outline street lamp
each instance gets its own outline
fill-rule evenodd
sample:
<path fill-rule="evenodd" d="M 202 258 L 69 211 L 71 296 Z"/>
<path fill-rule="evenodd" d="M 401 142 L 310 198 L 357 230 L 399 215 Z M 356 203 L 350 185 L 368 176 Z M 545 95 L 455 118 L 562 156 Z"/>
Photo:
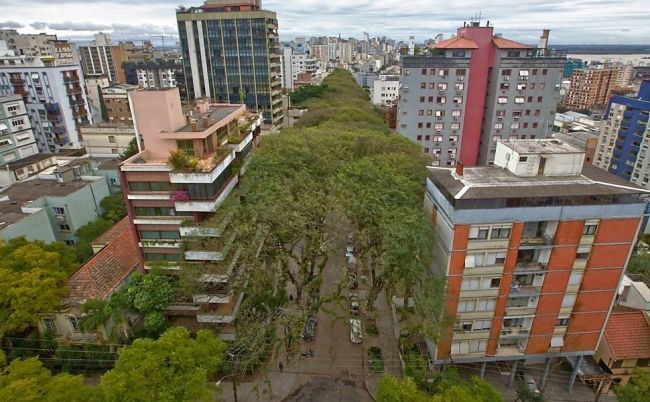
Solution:
<path fill-rule="evenodd" d="M 234 374 L 231 374 L 224 376 L 215 383 L 217 385 L 215 386 L 220 386 L 221 382 L 225 379 L 231 377 L 233 377 L 233 391 L 234 401 L 237 402 L 238 402 L 237 393 L 236 383 L 236 379 L 237 373 L 232 373 Z"/>

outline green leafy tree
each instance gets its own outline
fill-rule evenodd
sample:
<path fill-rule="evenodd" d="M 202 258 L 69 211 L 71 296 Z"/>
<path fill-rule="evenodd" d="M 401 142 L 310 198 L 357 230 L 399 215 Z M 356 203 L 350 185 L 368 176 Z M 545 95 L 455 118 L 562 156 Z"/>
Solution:
<path fill-rule="evenodd" d="M 0 242 L 0 338 L 9 334 L 14 334 L 37 325 L 40 319 L 40 315 L 52 312 L 60 305 L 61 299 L 68 293 L 65 284 L 68 277 L 78 266 L 75 262 L 74 252 L 61 243 L 45 244 L 41 242 L 28 242 L 22 237 L 5 242 Z"/>
<path fill-rule="evenodd" d="M 623 386 L 617 386 L 613 388 L 619 402 L 650 402 L 650 373 L 637 368 L 634 371 L 629 383 Z"/>
<path fill-rule="evenodd" d="M 65 373 L 53 375 L 42 364 L 38 359 L 33 358 L 27 359 L 15 359 L 7 366 L 3 368 L 4 364 L 0 365 L 0 400 L 16 402 L 65 402 L 69 401 L 82 402 L 99 401 L 96 389 L 84 384 L 82 376 L 75 376 Z M 4 355 L 0 353 L 0 363 L 4 362 Z"/>
<path fill-rule="evenodd" d="M 76 232 L 77 240 L 75 247 L 78 261 L 82 263 L 86 261 L 93 255 L 92 244 L 94 240 L 113 226 L 117 222 L 121 219 L 126 216 L 127 212 L 123 194 L 120 192 L 108 196 L 101 200 L 100 205 L 103 211 L 102 215 L 98 218 L 81 227 Z"/>
<path fill-rule="evenodd" d="M 376 398 L 378 402 L 426 402 L 431 401 L 431 398 L 425 393 L 419 390 L 412 378 L 406 377 L 403 379 L 399 379 L 390 375 L 385 375 L 379 382 L 377 388 L 377 394 Z"/>
<path fill-rule="evenodd" d="M 545 400 L 544 396 L 540 393 L 536 393 L 531 390 L 526 382 L 521 378 L 517 378 L 516 383 L 516 391 L 517 397 L 516 401 L 521 402 L 544 402 Z"/>
<path fill-rule="evenodd" d="M 103 210 L 102 217 L 107 220 L 113 223 L 117 222 L 127 215 L 127 211 L 123 193 L 119 192 L 118 193 L 112 194 L 104 198 L 100 203 L 100 205 Z"/>
<path fill-rule="evenodd" d="M 106 402 L 127 400 L 134 402 L 157 401 L 161 402 L 170 401 L 213 401 L 216 389 L 208 384 L 208 378 L 220 368 L 224 360 L 225 344 L 208 330 L 199 331 L 194 340 L 186 328 L 176 327 L 167 330 L 158 340 L 138 339 L 132 345 L 121 349 L 115 368 L 102 376 L 99 389 Z"/>
<path fill-rule="evenodd" d="M 139 152 L 138 148 L 137 139 L 135 136 L 129 143 L 126 150 L 120 156 L 121 159 L 124 160 L 128 159 L 135 155 Z"/>
<path fill-rule="evenodd" d="M 642 254 L 638 254 L 631 257 L 627 267 L 627 272 L 633 274 L 637 274 L 645 276 L 650 281 L 650 253 L 646 253 Z"/>
<path fill-rule="evenodd" d="M 158 271 L 153 271 L 146 275 L 137 272 L 131 275 L 126 293 L 126 297 L 130 306 L 144 318 L 144 329 L 149 336 L 155 337 L 161 333 L 165 328 L 168 323 L 163 312 L 169 304 L 174 293 L 174 288 L 171 281 L 168 276 Z"/>
<path fill-rule="evenodd" d="M 125 340 L 128 336 L 129 332 L 129 322 L 127 315 L 130 308 L 125 289 L 123 289 L 112 294 L 108 300 L 94 299 L 87 300 L 82 306 L 83 315 L 80 324 L 82 329 L 87 332 L 91 332 L 103 328 L 107 331 L 108 339 L 113 342 Z"/>

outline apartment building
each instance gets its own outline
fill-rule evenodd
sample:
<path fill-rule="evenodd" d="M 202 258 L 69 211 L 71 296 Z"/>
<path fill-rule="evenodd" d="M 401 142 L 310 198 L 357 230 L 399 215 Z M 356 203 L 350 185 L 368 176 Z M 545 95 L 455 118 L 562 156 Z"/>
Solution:
<path fill-rule="evenodd" d="M 57 66 L 74 65 L 80 64 L 76 53 L 76 49 L 66 40 L 59 40 L 56 35 L 52 35 L 43 33 L 35 34 L 21 34 L 17 31 L 13 29 L 0 29 L 0 41 L 5 41 L 8 49 L 12 50 L 16 55 L 32 57 L 54 62 Z"/>
<path fill-rule="evenodd" d="M 22 97 L 40 152 L 57 152 L 62 149 L 80 149 L 78 130 L 82 125 L 92 123 L 92 117 L 89 113 L 88 103 L 84 88 L 82 72 L 78 65 L 58 66 L 53 62 L 45 62 L 41 59 L 24 56 L 6 55 L 0 57 L 0 96 L 18 95 Z"/>
<path fill-rule="evenodd" d="M 605 115 L 606 119 L 601 126 L 594 161 L 594 165 L 642 187 L 650 189 L 650 156 L 647 151 L 650 144 L 650 131 L 648 124 L 650 113 L 650 80 L 643 81 L 636 97 L 615 96 L 611 98 Z"/>
<path fill-rule="evenodd" d="M 88 46 L 80 46 L 78 49 L 82 68 L 85 75 L 90 77 L 105 76 L 112 83 L 126 83 L 123 71 L 121 67 L 124 60 L 123 50 L 122 47 L 113 44 L 109 34 L 98 33 Z"/>
<path fill-rule="evenodd" d="M 234 320 L 242 295 L 233 293 L 228 287 L 228 276 L 234 268 L 238 257 L 237 248 L 228 232 L 231 222 L 219 212 L 219 208 L 236 186 L 260 131 L 262 115 L 248 112 L 245 105 L 212 104 L 202 99 L 187 117 L 182 112 L 178 88 L 150 91 L 142 90 L 130 92 L 130 101 L 134 111 L 135 125 L 144 143 L 144 150 L 123 163 L 121 167 L 121 184 L 126 195 L 129 214 L 136 231 L 146 269 L 157 266 L 174 272 L 199 273 L 197 280 L 202 290 L 184 300 L 175 300 L 168 311 L 169 315 L 188 316 L 200 323 L 229 324 Z M 188 158 L 185 165 L 172 164 L 171 154 L 178 155 L 180 149 Z"/>
<path fill-rule="evenodd" d="M 447 312 L 456 318 L 456 325 L 443 330 L 437 343 L 430 343 L 429 352 L 432 364 L 502 361 L 510 361 L 513 374 L 519 361 L 546 359 L 544 374 L 540 379 L 542 387 L 552 358 L 565 357 L 577 360 L 578 367 L 584 359 L 592 359 L 601 338 L 628 260 L 633 248 L 645 206 L 639 195 L 645 191 L 584 162 L 584 152 L 557 140 L 533 140 L 499 141 L 493 167 L 431 168 L 426 185 L 425 208 L 435 226 L 437 267 L 446 278 L 445 303 Z"/>
<path fill-rule="evenodd" d="M 177 18 L 184 65 L 186 86 L 189 99 L 209 98 L 218 103 L 245 103 L 249 109 L 263 113 L 266 128 L 272 130 L 281 126 L 283 121 L 281 67 L 281 58 L 282 54 L 279 41 L 277 16 L 274 12 L 261 10 L 261 0 L 207 0 L 203 6 L 187 8 L 181 7 L 177 10 Z"/>
<path fill-rule="evenodd" d="M 110 123 L 96 123 L 92 125 L 81 127 L 80 131 L 82 144 L 85 149 L 87 155 L 94 157 L 110 157 L 115 158 L 124 153 L 128 148 L 130 143 L 136 136 L 134 126 L 130 125 Z"/>
<path fill-rule="evenodd" d="M 282 60 L 282 83 L 283 87 L 291 91 L 296 89 L 294 83 L 299 79 L 299 75 L 301 75 L 302 81 L 311 81 L 315 76 L 317 69 L 317 60 L 309 55 L 308 53 L 300 52 L 295 52 L 291 46 L 286 46 L 282 48 L 283 55 Z"/>
<path fill-rule="evenodd" d="M 632 70 L 632 66 L 616 65 L 599 65 L 586 68 L 575 69 L 572 74 L 569 87 L 564 97 L 564 104 L 568 109 L 575 110 L 603 110 L 606 106 L 614 91 L 626 88 L 631 78 Z"/>
<path fill-rule="evenodd" d="M 133 122 L 128 100 L 128 93 L 138 87 L 126 84 L 116 84 L 101 89 L 104 111 L 107 119 L 107 123 L 111 123 L 115 125 L 121 125 L 132 126 Z"/>
<path fill-rule="evenodd" d="M 456 37 L 436 43 L 424 56 L 403 56 L 397 128 L 398 133 L 419 144 L 424 152 L 432 155 L 434 166 L 454 166 L 458 160 L 466 165 L 489 165 L 494 161 L 497 141 L 509 139 L 537 139 L 550 137 L 566 55 L 547 49 L 548 31 L 544 31 L 540 46 L 536 48 L 494 35 L 492 26 L 481 26 L 475 22 L 458 29 Z"/>
<path fill-rule="evenodd" d="M 0 166 L 4 166 L 11 162 L 15 162 L 38 153 L 38 149 L 23 99 L 20 95 L 13 95 L 9 96 L 0 96 Z"/>
<path fill-rule="evenodd" d="M 383 106 L 391 105 L 396 102 L 399 96 L 400 76 L 398 75 L 390 75 L 382 74 L 373 82 L 371 93 L 372 104 Z"/>

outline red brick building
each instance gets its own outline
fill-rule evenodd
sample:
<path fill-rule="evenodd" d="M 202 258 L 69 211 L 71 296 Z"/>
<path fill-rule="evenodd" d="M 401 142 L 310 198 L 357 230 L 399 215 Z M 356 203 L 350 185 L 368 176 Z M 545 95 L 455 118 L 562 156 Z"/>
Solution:
<path fill-rule="evenodd" d="M 625 266 L 633 247 L 645 204 L 637 195 L 644 191 L 588 164 L 583 167 L 584 152 L 556 140 L 520 140 L 498 143 L 494 167 L 456 168 L 431 168 L 428 180 L 425 207 L 434 222 L 437 240 L 436 252 L 438 267 L 447 278 L 445 304 L 447 312 L 456 317 L 456 326 L 444 330 L 437 344 L 429 349 L 432 364 L 463 362 L 516 361 L 557 357 L 581 358 L 593 355 L 601 337 Z"/>

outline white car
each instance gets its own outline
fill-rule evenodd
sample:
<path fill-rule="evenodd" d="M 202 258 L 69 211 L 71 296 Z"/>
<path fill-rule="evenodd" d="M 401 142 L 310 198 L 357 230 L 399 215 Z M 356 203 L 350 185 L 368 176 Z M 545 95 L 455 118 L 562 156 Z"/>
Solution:
<path fill-rule="evenodd" d="M 358 344 L 362 342 L 361 320 L 357 319 L 351 319 L 349 320 L 350 326 L 350 339 L 352 343 Z"/>
<path fill-rule="evenodd" d="M 345 256 L 349 258 L 354 256 L 353 254 L 354 250 L 353 246 L 349 245 L 346 246 Z"/>

